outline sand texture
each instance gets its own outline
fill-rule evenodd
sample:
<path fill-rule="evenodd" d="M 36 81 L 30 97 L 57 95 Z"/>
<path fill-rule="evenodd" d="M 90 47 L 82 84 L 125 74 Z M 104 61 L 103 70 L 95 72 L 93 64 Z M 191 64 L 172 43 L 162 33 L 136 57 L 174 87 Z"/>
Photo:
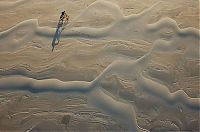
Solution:
<path fill-rule="evenodd" d="M 200 131 L 199 126 L 200 99 L 199 86 L 200 74 L 199 70 L 200 66 L 199 52 L 200 48 L 199 11 L 199 1 L 195 0 L 191 1 L 187 0 L 143 0 L 95 0 L 9 0 L 0 2 L 0 119 L 0 131 L 96 131 L 179 131 Z M 58 21 L 60 13 L 64 9 L 70 17 L 69 23 L 64 25 L 64 29 L 58 29 Z M 59 44 L 55 45 L 56 39 L 60 40 Z"/>

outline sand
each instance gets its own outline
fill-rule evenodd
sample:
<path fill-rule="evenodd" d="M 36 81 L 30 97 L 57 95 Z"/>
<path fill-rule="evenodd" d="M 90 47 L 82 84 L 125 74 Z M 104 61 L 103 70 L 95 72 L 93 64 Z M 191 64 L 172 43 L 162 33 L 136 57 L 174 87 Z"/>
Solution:
<path fill-rule="evenodd" d="M 5 131 L 199 131 L 199 112 L 200 108 L 199 85 L 199 41 L 200 37 L 199 32 L 199 1 L 188 2 L 184 0 L 170 1 L 155 0 L 151 1 L 131 1 L 114 0 L 110 1 L 100 0 L 73 1 L 69 0 L 61 0 L 58 2 L 54 0 L 47 1 L 9 0 L 11 1 L 0 1 L 0 14 L 3 18 L 0 22 L 0 102 L 0 130 Z M 70 15 L 70 20 L 60 35 L 60 43 L 54 47 L 53 53 L 52 51 L 53 39 L 55 35 L 59 14 L 63 9 Z"/>

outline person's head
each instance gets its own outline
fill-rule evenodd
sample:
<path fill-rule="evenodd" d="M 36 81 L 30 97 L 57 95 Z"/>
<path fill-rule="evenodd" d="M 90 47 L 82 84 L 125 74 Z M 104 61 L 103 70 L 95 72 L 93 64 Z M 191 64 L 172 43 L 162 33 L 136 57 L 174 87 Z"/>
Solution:
<path fill-rule="evenodd" d="M 65 11 L 63 11 L 62 14 L 63 16 L 65 13 Z"/>

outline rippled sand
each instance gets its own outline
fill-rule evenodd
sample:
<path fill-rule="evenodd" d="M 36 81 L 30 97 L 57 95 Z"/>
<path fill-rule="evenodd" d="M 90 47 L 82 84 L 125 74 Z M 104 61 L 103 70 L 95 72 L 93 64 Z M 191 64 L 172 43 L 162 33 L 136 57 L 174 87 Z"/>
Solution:
<path fill-rule="evenodd" d="M 199 41 L 200 37 L 199 32 L 199 1 L 194 1 L 190 2 L 186 0 L 169 1 L 155 0 L 139 1 L 128 0 L 125 2 L 121 0 L 113 0 L 109 1 L 101 0 L 90 0 L 82 1 L 62 0 L 58 1 L 54 0 L 10 0 L 8 1 L 0 1 L 0 13 L 1 17 L 0 28 L 0 131 L 199 131 L 199 115 L 200 107 L 199 84 Z M 65 27 L 60 37 L 60 41 L 52 53 L 52 42 L 60 13 L 63 9 L 70 15 L 70 22 Z"/>

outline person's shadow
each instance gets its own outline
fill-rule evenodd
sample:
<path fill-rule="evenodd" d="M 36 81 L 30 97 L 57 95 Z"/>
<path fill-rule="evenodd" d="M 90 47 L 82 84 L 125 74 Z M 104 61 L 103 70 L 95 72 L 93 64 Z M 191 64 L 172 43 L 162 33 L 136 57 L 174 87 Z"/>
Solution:
<path fill-rule="evenodd" d="M 56 31 L 53 38 L 52 45 L 52 53 L 56 45 L 58 45 L 59 41 L 60 41 L 60 37 L 63 30 L 63 24 L 64 24 L 63 20 L 59 20 L 58 24 L 57 25 Z"/>

